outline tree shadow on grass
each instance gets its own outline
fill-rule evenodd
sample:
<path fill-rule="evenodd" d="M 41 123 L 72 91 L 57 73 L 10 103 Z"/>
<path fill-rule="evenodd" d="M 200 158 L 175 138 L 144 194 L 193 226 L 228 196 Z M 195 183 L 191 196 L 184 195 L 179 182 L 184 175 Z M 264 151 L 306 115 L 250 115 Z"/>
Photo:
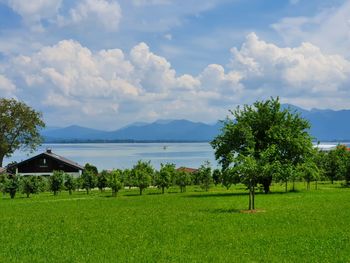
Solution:
<path fill-rule="evenodd" d="M 127 193 L 123 194 L 123 196 L 140 196 L 140 194 L 138 193 Z"/>
<path fill-rule="evenodd" d="M 248 191 L 246 192 L 237 192 L 219 193 L 205 193 L 201 192 L 204 194 L 191 194 L 183 196 L 183 197 L 188 198 L 202 198 L 219 197 L 223 197 L 242 196 L 246 196 L 249 194 Z M 278 195 L 291 194 L 295 194 L 300 192 L 296 190 L 297 191 L 291 191 L 287 192 L 283 191 L 276 191 L 266 194 L 263 192 L 256 192 L 255 195 L 260 196 Z"/>
<path fill-rule="evenodd" d="M 231 193 L 213 193 L 195 194 L 191 194 L 183 196 L 185 198 L 202 198 L 219 197 L 223 197 L 240 196 L 244 196 L 248 195 L 248 191 L 247 193 L 235 193 L 229 192 Z"/>
<path fill-rule="evenodd" d="M 149 193 L 145 194 L 147 195 L 162 195 L 162 193 L 160 192 L 151 192 Z"/>
<path fill-rule="evenodd" d="M 240 213 L 241 210 L 233 208 L 226 209 L 222 208 L 218 209 L 213 209 L 199 210 L 202 212 L 206 212 L 216 214 L 229 214 Z"/>

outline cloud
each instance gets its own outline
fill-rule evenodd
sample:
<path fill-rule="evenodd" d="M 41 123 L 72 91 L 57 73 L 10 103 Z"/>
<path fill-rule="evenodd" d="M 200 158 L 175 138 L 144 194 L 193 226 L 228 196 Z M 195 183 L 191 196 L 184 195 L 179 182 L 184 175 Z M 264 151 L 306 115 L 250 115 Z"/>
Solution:
<path fill-rule="evenodd" d="M 4 2 L 23 18 L 24 22 L 35 31 L 42 31 L 43 29 L 41 22 L 45 19 L 50 19 L 55 18 L 57 14 L 60 7 L 62 3 L 62 0 L 49 0 L 51 1 L 37 0 L 26 1 L 20 0 L 8 0 Z"/>
<path fill-rule="evenodd" d="M 41 32 L 45 31 L 45 28 L 49 26 L 58 26 L 63 27 L 82 24 L 85 23 L 89 23 L 90 28 L 93 26 L 100 25 L 108 31 L 115 31 L 118 29 L 122 14 L 121 8 L 117 1 L 113 0 L 87 0 L 75 1 L 76 5 L 70 6 L 62 0 L 51 0 L 47 1 L 43 0 L 33 0 L 29 1 L 17 0 L 2 0 L 17 13 L 22 17 L 26 25 L 33 31 Z M 68 12 L 64 11 L 68 8 Z"/>
<path fill-rule="evenodd" d="M 16 90 L 16 86 L 13 84 L 11 80 L 0 74 L 0 91 L 1 97 L 14 97 L 14 94 Z"/>
<path fill-rule="evenodd" d="M 69 15 L 66 17 L 60 15 L 58 21 L 60 26 L 65 26 L 72 25 L 90 21 L 96 21 L 102 25 L 106 29 L 110 31 L 115 31 L 118 29 L 122 14 L 120 6 L 117 1 L 97 0 L 82 0 L 74 7 L 69 10 Z"/>
<path fill-rule="evenodd" d="M 271 25 L 272 28 L 281 35 L 287 45 L 295 45 L 306 41 L 318 46 L 327 52 L 341 54 L 348 58 L 350 57 L 350 52 L 348 47 L 350 46 L 350 1 L 345 1 L 341 6 L 323 9 L 316 15 L 310 16 L 286 17 Z"/>
<path fill-rule="evenodd" d="M 248 35 L 246 41 L 239 51 L 236 47 L 231 50 L 233 56 L 231 67 L 237 68 L 243 73 L 245 79 L 250 81 L 251 85 L 258 86 L 264 85 L 273 87 L 277 84 L 280 85 L 280 91 L 287 93 L 300 93 L 300 92 L 312 94 L 328 94 L 340 91 L 345 84 L 349 83 L 350 62 L 339 55 L 326 55 L 315 45 L 306 42 L 295 48 L 281 48 L 277 46 L 258 39 L 257 35 L 253 33 Z"/>
<path fill-rule="evenodd" d="M 142 42 L 136 45 L 128 52 L 115 48 L 94 51 L 73 40 L 63 40 L 54 45 L 44 47 L 32 54 L 15 56 L 0 67 L 0 92 L 15 93 L 20 99 L 24 99 L 44 112 L 46 117 L 56 125 L 66 125 L 74 123 L 101 128 L 116 128 L 128 123 L 141 120 L 151 121 L 155 118 L 183 118 L 206 121 L 213 121 L 224 117 L 229 109 L 239 104 L 251 103 L 257 99 L 263 99 L 273 96 L 280 96 L 282 100 L 302 106 L 341 107 L 349 107 L 350 62 L 342 56 L 325 54 L 319 47 L 306 42 L 294 48 L 282 47 L 259 39 L 255 33 L 250 33 L 240 47 L 232 47 L 231 52 L 231 60 L 229 66 L 225 67 L 219 64 L 211 64 L 206 67 L 196 76 L 189 74 L 178 74 L 167 59 L 154 53 L 146 43 Z"/>

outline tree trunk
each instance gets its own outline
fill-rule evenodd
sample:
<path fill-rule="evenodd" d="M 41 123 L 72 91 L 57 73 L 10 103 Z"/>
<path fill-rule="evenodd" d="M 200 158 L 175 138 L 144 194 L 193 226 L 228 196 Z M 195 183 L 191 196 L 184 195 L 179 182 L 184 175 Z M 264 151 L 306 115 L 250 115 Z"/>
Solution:
<path fill-rule="evenodd" d="M 140 186 L 140 195 L 142 195 L 142 188 Z"/>
<path fill-rule="evenodd" d="M 114 190 L 112 190 L 112 197 L 116 197 L 116 191 Z"/>
<path fill-rule="evenodd" d="M 295 180 L 293 180 L 292 190 L 294 193 L 295 189 Z"/>
<path fill-rule="evenodd" d="M 253 187 L 252 192 L 252 210 L 256 209 L 255 208 L 255 187 L 253 184 L 252 189 Z"/>
<path fill-rule="evenodd" d="M 86 191 L 88 195 L 89 193 L 89 188 L 86 188 Z"/>
<path fill-rule="evenodd" d="M 30 194 L 31 193 L 26 193 L 26 197 L 29 198 Z"/>
<path fill-rule="evenodd" d="M 318 188 L 318 181 L 316 179 L 315 184 L 315 190 L 319 189 Z"/>
<path fill-rule="evenodd" d="M 251 188 L 249 188 L 249 208 L 247 209 L 251 210 L 252 205 L 252 201 Z"/>
<path fill-rule="evenodd" d="M 331 180 L 331 184 L 334 184 L 334 181 L 332 177 Z"/>
<path fill-rule="evenodd" d="M 3 163 L 4 155 L 0 155 L 0 167 L 2 167 Z"/>
<path fill-rule="evenodd" d="M 166 187 L 162 187 L 162 194 L 164 194 L 164 188 Z"/>
<path fill-rule="evenodd" d="M 72 195 L 72 189 L 69 189 L 69 195 Z"/>
<path fill-rule="evenodd" d="M 264 193 L 267 194 L 270 192 L 270 187 L 272 180 L 272 176 L 268 176 L 268 177 L 263 178 L 261 182 L 261 185 L 262 183 L 264 189 Z"/>
<path fill-rule="evenodd" d="M 310 190 L 310 181 L 307 181 L 307 190 Z"/>
<path fill-rule="evenodd" d="M 285 192 L 288 192 L 288 181 L 286 179 L 285 184 Z"/>

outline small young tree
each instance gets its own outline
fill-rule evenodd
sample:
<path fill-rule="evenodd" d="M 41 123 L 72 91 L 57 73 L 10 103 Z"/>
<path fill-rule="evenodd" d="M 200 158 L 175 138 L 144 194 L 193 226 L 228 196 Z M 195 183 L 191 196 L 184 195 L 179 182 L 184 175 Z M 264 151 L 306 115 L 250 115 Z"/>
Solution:
<path fill-rule="evenodd" d="M 191 174 L 183 170 L 180 170 L 175 173 L 175 182 L 180 188 L 181 193 L 186 192 L 186 186 L 191 185 L 192 181 L 192 179 Z"/>
<path fill-rule="evenodd" d="M 19 187 L 19 181 L 17 176 L 13 175 L 8 175 L 5 179 L 3 184 L 4 192 L 10 194 L 11 199 L 15 199 L 14 198 Z"/>
<path fill-rule="evenodd" d="M 122 180 L 122 171 L 120 170 L 114 170 L 110 172 L 107 172 L 106 174 L 107 182 L 112 191 L 112 196 L 115 197 L 116 197 L 119 190 L 122 189 L 123 185 Z"/>
<path fill-rule="evenodd" d="M 25 194 L 26 194 L 27 198 L 29 198 L 30 194 L 35 194 L 39 192 L 39 188 L 38 181 L 36 176 L 28 176 L 26 177 L 22 177 L 20 181 L 20 188 L 22 193 Z"/>
<path fill-rule="evenodd" d="M 220 169 L 214 169 L 213 174 L 213 181 L 215 185 L 216 186 L 221 183 L 222 183 L 222 175 Z"/>
<path fill-rule="evenodd" d="M 93 189 L 95 187 L 96 183 L 96 177 L 93 171 L 89 170 L 84 170 L 81 176 L 81 185 L 83 189 L 85 189 L 87 194 L 89 194 L 91 189 Z"/>
<path fill-rule="evenodd" d="M 254 210 L 255 208 L 255 189 L 257 185 L 258 181 L 258 165 L 255 158 L 253 158 L 250 156 L 240 156 L 239 160 L 240 162 L 238 168 L 237 168 L 241 178 L 241 182 L 245 184 L 247 187 L 249 191 L 249 202 L 248 209 L 250 210 Z"/>
<path fill-rule="evenodd" d="M 345 179 L 347 171 L 347 167 L 350 161 L 349 153 L 344 145 L 338 145 L 335 149 L 328 152 L 324 157 L 325 157 L 324 162 L 324 166 L 323 166 L 325 174 L 329 179 L 333 185 L 335 180 L 341 180 Z"/>
<path fill-rule="evenodd" d="M 124 186 L 129 187 L 129 189 L 133 186 L 135 186 L 134 178 L 133 177 L 132 170 L 128 169 L 126 169 L 122 171 L 121 175 L 121 179 L 123 183 Z"/>
<path fill-rule="evenodd" d="M 107 178 L 108 172 L 105 170 L 104 170 L 99 174 L 97 176 L 97 186 L 101 192 L 108 186 Z"/>
<path fill-rule="evenodd" d="M 172 181 L 171 181 L 174 176 L 175 172 L 176 172 L 175 168 L 175 164 L 172 164 L 169 163 L 165 164 L 161 164 L 161 168 L 159 172 L 155 173 L 155 186 L 162 189 L 162 194 L 164 194 L 164 190 L 165 188 L 169 188 L 169 186 L 171 186 Z"/>
<path fill-rule="evenodd" d="M 137 186 L 138 187 L 140 191 L 140 195 L 142 195 L 144 189 L 145 189 L 150 185 L 154 170 L 152 166 L 149 160 L 149 162 L 138 161 L 138 163 L 133 167 L 132 171 L 132 175 L 134 180 L 135 186 Z"/>
<path fill-rule="evenodd" d="M 306 181 L 307 185 L 307 190 L 310 190 L 310 182 L 318 180 L 320 176 L 318 167 L 316 165 L 313 161 L 309 161 L 309 162 L 304 163 L 298 167 L 299 173 L 302 178 Z"/>
<path fill-rule="evenodd" d="M 210 164 L 207 160 L 199 169 L 198 172 L 200 180 L 201 188 L 202 188 L 206 191 L 208 191 L 212 182 L 212 174 Z"/>
<path fill-rule="evenodd" d="M 49 178 L 49 183 L 48 181 L 49 186 L 49 190 L 53 192 L 55 196 L 56 196 L 58 192 L 62 190 L 63 186 L 64 178 L 64 173 L 61 171 L 55 171 L 54 170 L 53 175 L 52 174 Z"/>
<path fill-rule="evenodd" d="M 222 178 L 222 185 L 228 190 L 231 186 L 232 184 L 236 185 L 236 184 L 240 183 L 240 178 L 238 173 L 236 167 L 228 167 L 228 168 L 224 170 L 221 174 Z"/>
<path fill-rule="evenodd" d="M 69 191 L 69 195 L 72 195 L 72 191 L 74 191 L 76 189 L 77 185 L 76 179 L 71 175 L 67 174 L 65 174 L 64 181 L 64 185 L 65 189 Z"/>

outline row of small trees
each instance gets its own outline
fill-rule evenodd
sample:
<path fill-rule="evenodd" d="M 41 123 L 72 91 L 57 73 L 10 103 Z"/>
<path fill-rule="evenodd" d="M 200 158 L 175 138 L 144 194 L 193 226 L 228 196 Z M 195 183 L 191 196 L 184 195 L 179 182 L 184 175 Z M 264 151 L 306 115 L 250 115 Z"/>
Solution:
<path fill-rule="evenodd" d="M 85 169 L 80 177 L 74 177 L 61 171 L 54 171 L 53 175 L 48 177 L 36 176 L 21 176 L 7 175 L 3 174 L 0 178 L 0 188 L 3 193 L 8 193 L 13 199 L 18 191 L 19 191 L 28 197 L 32 194 L 47 191 L 51 191 L 55 195 L 64 190 L 68 191 L 70 194 L 77 189 L 85 189 L 88 195 L 92 189 L 97 187 L 101 192 L 108 188 L 112 190 L 112 196 L 116 196 L 119 190 L 125 187 L 137 187 L 141 196 L 146 188 L 150 186 L 158 187 L 164 193 L 166 189 L 172 186 L 178 186 L 181 192 L 185 192 L 188 185 L 195 184 L 201 185 L 204 190 L 208 191 L 209 187 L 212 182 L 212 171 L 209 162 L 204 164 L 194 173 L 189 173 L 183 170 L 179 171 L 175 169 L 175 165 L 170 163 L 162 164 L 159 172 L 153 168 L 150 162 L 139 161 L 132 169 L 127 169 L 123 170 L 117 169 L 111 171 L 103 170 L 100 174 L 95 166 L 88 164 L 85 165 Z"/>

